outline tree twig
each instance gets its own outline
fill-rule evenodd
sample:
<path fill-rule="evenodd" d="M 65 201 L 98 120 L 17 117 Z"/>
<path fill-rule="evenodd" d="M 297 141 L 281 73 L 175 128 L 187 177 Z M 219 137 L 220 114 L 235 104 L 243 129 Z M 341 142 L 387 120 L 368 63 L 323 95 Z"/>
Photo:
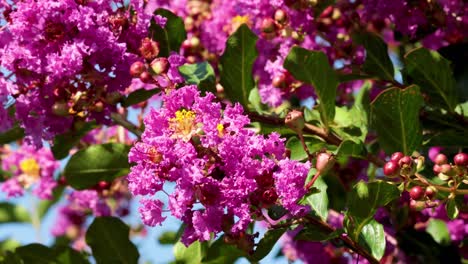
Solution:
<path fill-rule="evenodd" d="M 140 139 L 142 135 L 142 131 L 136 126 L 132 123 L 130 122 L 121 115 L 117 113 L 112 113 L 111 116 L 112 120 L 117 124 L 120 125 L 125 128 L 129 131 L 136 135 Z"/>

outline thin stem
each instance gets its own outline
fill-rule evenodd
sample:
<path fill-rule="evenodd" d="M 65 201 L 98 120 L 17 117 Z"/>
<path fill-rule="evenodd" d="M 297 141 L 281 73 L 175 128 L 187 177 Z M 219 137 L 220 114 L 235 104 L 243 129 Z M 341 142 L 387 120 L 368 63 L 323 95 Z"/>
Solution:
<path fill-rule="evenodd" d="M 433 187 L 437 189 L 438 190 L 451 193 L 455 193 L 457 195 L 468 195 L 468 189 L 457 189 L 455 190 L 451 188 L 433 184 L 428 181 L 424 176 L 418 173 L 415 173 L 416 178 L 424 185 Z"/>
<path fill-rule="evenodd" d="M 320 175 L 320 173 L 318 170 L 317 172 L 312 179 L 306 186 L 305 188 L 307 191 L 310 187 L 314 186 L 313 185 Z"/>
<path fill-rule="evenodd" d="M 311 154 L 309 149 L 305 142 L 304 138 L 302 133 L 299 133 L 298 135 L 301 142 L 302 146 L 308 157 L 309 162 L 311 162 L 312 164 L 313 155 Z"/>
<path fill-rule="evenodd" d="M 379 262 L 378 260 L 374 258 L 371 254 L 355 241 L 350 238 L 349 236 L 345 235 L 341 235 L 337 238 L 339 239 L 349 248 L 356 252 L 358 254 L 367 259 L 370 263 L 374 264 L 378 264 Z M 319 227 L 320 228 L 325 231 L 331 233 L 335 231 L 335 228 L 334 228 L 325 222 L 321 220 L 308 216 L 306 216 L 305 219 L 309 223 Z"/>
<path fill-rule="evenodd" d="M 130 122 L 121 115 L 117 113 L 112 113 L 111 116 L 112 120 L 117 124 L 120 125 L 128 130 L 134 134 L 139 138 L 141 138 L 142 134 L 142 131 L 136 126 Z"/>

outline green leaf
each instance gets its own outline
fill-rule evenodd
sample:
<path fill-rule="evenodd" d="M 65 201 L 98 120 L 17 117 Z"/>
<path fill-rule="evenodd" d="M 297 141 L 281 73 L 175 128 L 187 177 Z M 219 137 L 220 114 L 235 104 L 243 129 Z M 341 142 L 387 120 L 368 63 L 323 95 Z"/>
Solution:
<path fill-rule="evenodd" d="M 68 156 L 71 149 L 79 143 L 82 137 L 86 135 L 88 132 L 97 127 L 97 125 L 93 122 L 85 123 L 80 129 L 70 131 L 60 135 L 58 135 L 54 138 L 54 142 L 51 148 L 55 159 L 59 160 L 64 158 Z"/>
<path fill-rule="evenodd" d="M 106 143 L 108 144 L 93 145 L 85 149 L 80 150 L 71 157 L 64 170 L 64 174 L 68 184 L 74 188 L 80 190 L 91 187 L 101 181 L 105 181 L 109 182 L 121 176 L 128 174 L 130 166 L 128 162 L 128 158 L 129 146 L 118 143 Z"/>
<path fill-rule="evenodd" d="M 388 54 L 388 49 L 386 43 L 377 35 L 372 33 L 366 32 L 362 32 L 354 35 L 353 38 L 357 44 L 363 45 L 366 51 L 366 56 L 364 64 L 362 68 L 365 73 L 373 75 L 381 78 L 385 80 L 394 80 L 394 68 L 392 63 Z"/>
<path fill-rule="evenodd" d="M 207 250 L 205 257 L 201 263 L 206 264 L 218 264 L 231 263 L 235 263 L 238 258 L 244 256 L 244 253 L 236 247 L 232 245 L 224 243 L 224 236 L 222 236 L 214 242 Z"/>
<path fill-rule="evenodd" d="M 451 242 L 450 234 L 447 227 L 446 223 L 444 221 L 437 219 L 430 219 L 426 228 L 426 232 L 427 232 L 433 237 L 436 242 L 442 245 L 449 245 Z"/>
<path fill-rule="evenodd" d="M 429 103 L 435 106 L 441 107 L 451 112 L 456 108 L 458 100 L 455 80 L 450 66 L 450 62 L 441 56 L 438 52 L 429 50 L 424 48 L 418 48 L 406 54 L 404 59 L 406 67 L 405 69 L 408 75 L 412 77 L 414 83 L 421 87 L 422 92 L 428 95 Z"/>
<path fill-rule="evenodd" d="M 177 233 L 172 231 L 166 231 L 159 236 L 158 241 L 159 243 L 163 245 L 174 244 L 176 243 L 178 239 L 177 238 Z"/>
<path fill-rule="evenodd" d="M 446 204 L 446 208 L 447 214 L 448 217 L 453 220 L 453 219 L 457 218 L 459 214 L 459 210 L 457 206 L 456 201 L 455 199 L 449 199 Z"/>
<path fill-rule="evenodd" d="M 135 91 L 131 93 L 123 100 L 122 105 L 124 107 L 128 107 L 140 103 L 149 99 L 154 95 L 160 92 L 160 89 L 157 88 L 149 90 L 143 88 Z"/>
<path fill-rule="evenodd" d="M 23 222 L 28 222 L 30 221 L 30 217 L 28 211 L 23 206 L 19 205 L 12 204 L 7 202 L 1 202 L 0 205 L 0 224 L 2 223 Z"/>
<path fill-rule="evenodd" d="M 208 62 L 204 61 L 204 62 L 193 64 L 185 64 L 179 67 L 179 71 L 180 73 L 188 84 L 196 84 L 201 91 L 206 91 L 215 92 L 216 90 L 215 86 L 216 82 L 216 79 L 214 71 L 212 67 Z"/>
<path fill-rule="evenodd" d="M 15 124 L 12 128 L 0 134 L 0 145 L 7 144 L 16 140 L 20 139 L 24 137 L 24 129 L 22 128 L 17 124 Z"/>
<path fill-rule="evenodd" d="M 348 198 L 348 210 L 345 219 L 345 225 L 349 234 L 357 241 L 360 234 L 365 225 L 371 221 L 378 208 L 385 205 L 400 196 L 400 192 L 396 186 L 386 182 L 380 181 L 368 183 L 361 181 L 355 185 Z"/>
<path fill-rule="evenodd" d="M 11 251 L 15 249 L 20 246 L 21 246 L 20 242 L 16 240 L 12 239 L 6 239 L 0 242 L 0 255 L 1 255 L 7 251 L 11 250 Z"/>
<path fill-rule="evenodd" d="M 258 112 L 260 113 L 264 111 L 262 110 L 268 107 L 262 103 L 261 96 L 260 96 L 258 88 L 255 88 L 251 90 L 249 96 L 249 103 L 252 108 L 253 109 Z"/>
<path fill-rule="evenodd" d="M 348 157 L 348 156 L 360 158 L 365 158 L 366 154 L 366 150 L 363 143 L 361 142 L 357 143 L 350 140 L 346 140 L 341 143 L 336 151 L 336 155 L 339 157 Z"/>
<path fill-rule="evenodd" d="M 377 131 L 379 143 L 386 153 L 391 153 L 401 151 L 407 154 L 411 154 L 415 149 L 419 148 L 422 142 L 422 132 L 419 120 L 419 111 L 423 102 L 418 86 L 411 86 L 405 89 L 395 88 L 388 89 L 381 93 L 371 104 L 371 115 L 372 125 Z"/>
<path fill-rule="evenodd" d="M 275 221 L 280 219 L 289 212 L 283 207 L 279 205 L 274 205 L 269 208 L 268 209 L 268 215 L 271 219 L 275 220 Z"/>
<path fill-rule="evenodd" d="M 136 247 L 129 239 L 129 227 L 119 219 L 114 217 L 96 217 L 86 232 L 86 243 L 91 247 L 93 255 L 97 263 L 123 263 L 127 264 L 138 263 L 139 254 Z"/>
<path fill-rule="evenodd" d="M 253 33 L 245 23 L 238 28 L 236 32 L 229 37 L 226 43 L 226 47 L 224 52 L 220 59 L 220 82 L 227 96 L 231 101 L 240 103 L 244 106 L 247 106 L 250 92 L 254 87 L 255 85 L 252 71 L 254 63 L 258 55 L 256 44 L 258 38 L 255 33 Z"/>
<path fill-rule="evenodd" d="M 40 244 L 35 243 L 16 248 L 16 253 L 25 263 L 29 263 L 46 264 L 58 263 L 55 258 L 55 253 L 52 249 Z"/>
<path fill-rule="evenodd" d="M 373 219 L 363 227 L 361 234 L 359 238 L 359 243 L 368 249 L 372 256 L 378 260 L 382 258 L 384 254 L 386 245 L 385 234 L 384 230 L 383 225 L 377 222 L 377 221 Z"/>
<path fill-rule="evenodd" d="M 298 138 L 294 136 L 289 139 L 286 144 L 286 148 L 287 148 L 292 151 L 291 152 L 291 156 L 290 158 L 294 160 L 304 160 L 307 158 L 307 154 L 304 149 L 302 144 Z M 306 144 L 309 149 L 311 153 L 315 152 L 325 147 L 326 143 L 314 137 L 305 137 Z"/>
<path fill-rule="evenodd" d="M 68 247 L 63 249 L 62 248 L 58 249 L 60 250 L 57 254 L 56 260 L 61 264 L 88 264 L 89 262 L 84 255 L 83 255 L 76 251 Z"/>
<path fill-rule="evenodd" d="M 320 192 L 307 195 L 303 201 L 304 204 L 308 204 L 314 211 L 322 220 L 326 220 L 328 216 L 328 204 L 329 200 L 328 199 L 327 190 L 328 186 L 322 178 L 323 174 L 322 176 L 318 177 L 313 186 L 319 190 Z M 314 174 L 312 169 L 309 173 L 309 178 L 313 177 Z"/>
<path fill-rule="evenodd" d="M 168 10 L 160 8 L 155 11 L 153 15 L 160 15 L 168 19 L 164 28 L 155 23 L 154 19 L 151 20 L 151 24 L 149 28 L 148 36 L 158 43 L 160 49 L 159 56 L 165 57 L 169 56 L 171 51 L 179 52 L 181 44 L 187 37 L 183 20 Z"/>
<path fill-rule="evenodd" d="M 187 247 L 179 241 L 174 246 L 173 250 L 176 262 L 178 263 L 191 264 L 197 264 L 201 263 L 206 253 L 206 243 L 202 243 L 198 241 L 193 242 L 189 247 Z"/>
<path fill-rule="evenodd" d="M 327 57 L 323 52 L 311 51 L 295 46 L 290 51 L 284 62 L 284 68 L 290 72 L 295 78 L 308 84 L 313 85 L 318 96 L 319 102 L 319 108 L 322 121 L 326 128 L 333 122 L 335 114 L 335 103 L 336 91 L 338 84 L 338 80 L 335 72 L 330 65 Z"/>
<path fill-rule="evenodd" d="M 311 241 L 325 241 L 336 238 L 341 235 L 345 231 L 342 229 L 338 229 L 333 232 L 327 232 L 315 225 L 307 225 L 295 236 L 294 240 Z"/>
<path fill-rule="evenodd" d="M 282 235 L 286 232 L 287 228 L 279 228 L 277 229 L 272 229 L 267 231 L 264 236 L 259 242 L 251 258 L 254 261 L 259 261 L 269 254 L 273 247 Z"/>

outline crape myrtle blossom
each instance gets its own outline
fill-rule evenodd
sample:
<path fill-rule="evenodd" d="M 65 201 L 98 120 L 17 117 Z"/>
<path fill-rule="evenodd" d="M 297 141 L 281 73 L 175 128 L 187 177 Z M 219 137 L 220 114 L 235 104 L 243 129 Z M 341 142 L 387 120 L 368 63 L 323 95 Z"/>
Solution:
<path fill-rule="evenodd" d="M 57 236 L 66 236 L 76 244 L 85 233 L 87 220 L 90 216 L 116 216 L 123 217 L 129 214 L 130 208 L 131 197 L 125 180 L 118 179 L 111 183 L 105 182 L 100 182 L 91 189 L 81 190 L 65 189 L 66 199 L 64 203 L 60 205 L 54 225 L 51 231 L 52 235 Z"/>
<path fill-rule="evenodd" d="M 275 132 L 268 136 L 258 135 L 252 130 L 246 127 L 250 121 L 239 104 L 229 105 L 223 109 L 221 104 L 215 101 L 215 95 L 208 93 L 202 97 L 195 86 L 186 86 L 163 95 L 163 107 L 159 109 L 152 109 L 145 119 L 145 129 L 141 141 L 135 144 L 129 153 L 129 161 L 134 164 L 128 177 L 130 191 L 135 195 L 144 195 L 139 211 L 145 225 L 155 226 L 162 223 L 167 216 L 162 216 L 164 204 L 152 196 L 159 192 L 164 192 L 163 187 L 165 182 L 176 182 L 175 190 L 169 194 L 168 208 L 173 216 L 181 220 L 187 225 L 181 240 L 186 246 L 196 240 L 204 241 L 210 239 L 211 235 L 224 231 L 227 236 L 242 237 L 250 223 L 257 219 L 261 220 L 262 214 L 261 210 L 276 204 L 284 206 L 292 215 L 299 216 L 308 212 L 308 207 L 296 203 L 305 193 L 304 184 L 310 165 L 286 159 L 284 141 Z"/>
<path fill-rule="evenodd" d="M 38 147 L 42 146 L 42 139 L 49 140 L 55 135 L 69 130 L 75 122 L 95 120 L 99 123 L 110 124 L 109 113 L 115 109 L 115 104 L 126 87 L 130 85 L 131 77 L 128 70 L 131 64 L 140 57 L 139 48 L 141 41 L 146 35 L 151 16 L 144 13 L 144 1 L 130 0 L 124 7 L 120 1 L 78 1 L 70 0 L 62 1 L 40 0 L 38 1 L 25 1 L 3 2 L 3 18 L 6 22 L 0 32 L 2 39 L 0 46 L 0 68 L 14 75 L 10 78 L 3 78 L 0 82 L 0 98 L 3 104 L 6 92 L 15 98 L 16 117 L 24 128 L 28 139 Z M 0 114 L 2 125 L 6 116 L 2 109 Z"/>
<path fill-rule="evenodd" d="M 53 189 L 58 185 L 54 178 L 54 174 L 60 166 L 59 162 L 55 160 L 51 151 L 47 148 L 43 148 L 37 149 L 33 146 L 24 143 L 17 149 L 12 149 L 8 147 L 4 147 L 2 150 L 1 162 L 2 160 L 2 170 L 6 172 L 7 178 L 0 188 L 9 197 L 18 197 L 23 195 L 26 189 L 32 189 L 32 193 L 41 199 L 51 199 Z"/>

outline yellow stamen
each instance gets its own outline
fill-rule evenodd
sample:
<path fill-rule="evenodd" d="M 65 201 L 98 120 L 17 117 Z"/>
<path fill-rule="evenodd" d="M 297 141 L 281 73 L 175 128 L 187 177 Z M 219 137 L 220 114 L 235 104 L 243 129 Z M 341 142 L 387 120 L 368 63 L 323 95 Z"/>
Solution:
<path fill-rule="evenodd" d="M 242 23 L 249 24 L 250 20 L 248 16 L 247 15 L 243 16 L 238 15 L 233 18 L 232 19 L 232 23 L 234 24 L 238 23 L 239 24 L 244 24 Z"/>
<path fill-rule="evenodd" d="M 218 134 L 220 137 L 224 135 L 224 126 L 222 124 L 218 124 L 217 126 Z"/>
<path fill-rule="evenodd" d="M 183 110 L 176 111 L 175 116 L 175 117 L 170 119 L 170 127 L 174 133 L 173 136 L 177 137 L 182 138 L 187 141 L 191 138 L 192 135 L 195 130 L 195 116 L 196 118 L 195 112 L 188 110 L 183 109 Z"/>
<path fill-rule="evenodd" d="M 40 167 L 36 160 L 33 158 L 28 158 L 22 160 L 19 165 L 20 168 L 23 173 L 33 177 L 39 177 L 40 173 Z"/>

